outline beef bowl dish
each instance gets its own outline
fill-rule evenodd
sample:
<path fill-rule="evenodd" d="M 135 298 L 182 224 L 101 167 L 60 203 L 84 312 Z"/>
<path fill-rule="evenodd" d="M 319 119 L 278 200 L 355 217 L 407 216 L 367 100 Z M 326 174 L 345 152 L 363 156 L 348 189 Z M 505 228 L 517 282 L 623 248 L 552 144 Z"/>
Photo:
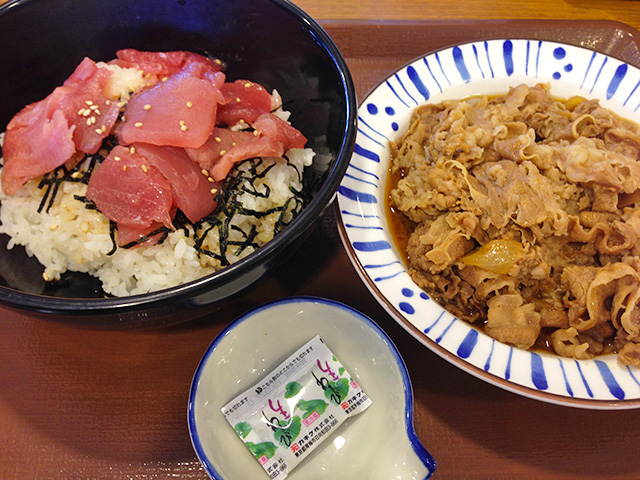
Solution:
<path fill-rule="evenodd" d="M 0 141 L 2 164 L 0 179 L 0 303 L 44 318 L 97 327 L 135 328 L 161 326 L 185 319 L 203 307 L 214 308 L 260 278 L 303 241 L 334 196 L 355 144 L 356 95 L 346 63 L 332 40 L 314 20 L 287 0 L 234 1 L 108 2 L 14 0 L 0 6 L 0 57 L 8 67 L 0 80 Z"/>
<path fill-rule="evenodd" d="M 541 400 L 588 408 L 635 408 L 639 407 L 640 327 L 640 246 L 638 234 L 640 178 L 639 71 L 635 66 L 599 52 L 550 41 L 500 39 L 454 46 L 416 59 L 382 82 L 360 105 L 360 125 L 351 166 L 338 192 L 343 240 L 358 271 L 373 294 L 397 321 L 428 347 L 470 373 L 506 389 Z"/>

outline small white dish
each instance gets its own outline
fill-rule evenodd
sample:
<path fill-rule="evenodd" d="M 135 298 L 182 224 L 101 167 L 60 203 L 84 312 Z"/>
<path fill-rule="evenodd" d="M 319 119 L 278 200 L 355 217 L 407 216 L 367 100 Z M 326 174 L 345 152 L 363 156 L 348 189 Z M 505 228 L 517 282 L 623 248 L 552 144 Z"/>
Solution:
<path fill-rule="evenodd" d="M 640 408 L 640 370 L 620 364 L 614 354 L 589 360 L 576 360 L 539 352 L 524 351 L 498 342 L 444 310 L 414 283 L 407 272 L 404 257 L 396 250 L 387 221 L 385 185 L 389 163 L 389 140 L 395 140 L 408 128 L 411 114 L 418 105 L 477 95 L 503 94 L 516 85 L 550 82 L 552 96 L 566 98 L 576 95 L 599 99 L 601 104 L 622 116 L 640 123 L 640 70 L 616 59 L 587 49 L 553 42 L 521 39 L 502 39 L 476 42 L 450 47 L 416 59 L 390 75 L 362 101 L 358 114 L 359 125 L 354 156 L 338 191 L 340 233 L 352 263 L 371 292 L 396 321 L 426 346 L 455 365 L 484 380 L 513 392 L 543 401 L 583 408 L 603 409 Z"/>
<path fill-rule="evenodd" d="M 219 334 L 207 350 L 194 375 L 188 403 L 188 424 L 194 449 L 209 476 L 215 480 L 259 480 L 268 476 L 219 410 L 238 394 L 249 388 L 312 337 L 319 335 L 372 400 L 372 405 L 363 413 L 348 419 L 307 458 L 287 476 L 292 480 L 313 480 L 346 478 L 374 480 L 421 480 L 430 478 L 437 464 L 417 438 L 413 424 L 413 396 L 409 376 L 402 358 L 390 339 L 372 320 L 350 307 L 330 300 L 308 297 L 298 297 L 273 302 L 246 314 L 235 321 Z"/>

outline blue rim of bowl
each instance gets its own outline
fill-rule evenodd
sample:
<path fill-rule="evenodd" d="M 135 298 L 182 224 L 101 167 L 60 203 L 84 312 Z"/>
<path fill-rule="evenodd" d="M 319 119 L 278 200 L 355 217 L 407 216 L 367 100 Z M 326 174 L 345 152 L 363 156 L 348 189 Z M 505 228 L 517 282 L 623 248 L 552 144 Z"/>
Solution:
<path fill-rule="evenodd" d="M 119 297 L 88 299 L 80 299 L 48 296 L 23 292 L 0 285 L 0 302 L 11 307 L 46 313 L 70 316 L 102 315 L 116 309 L 120 312 L 130 312 L 155 304 L 161 305 L 169 304 L 181 299 L 186 299 L 193 295 L 204 294 L 213 287 L 223 285 L 243 275 L 244 271 L 256 264 L 262 264 L 261 260 L 272 256 L 276 249 L 289 245 L 314 223 L 316 219 L 335 197 L 335 193 L 349 165 L 349 161 L 355 144 L 358 106 L 354 83 L 345 59 L 335 43 L 322 26 L 303 10 L 288 0 L 268 0 L 272 3 L 296 17 L 306 30 L 325 51 L 330 57 L 340 77 L 340 85 L 345 98 L 346 118 L 342 141 L 336 153 L 336 159 L 331 168 L 325 175 L 327 179 L 315 196 L 290 226 L 278 235 L 278 241 L 269 242 L 252 254 L 230 266 L 204 277 L 184 284 L 150 293 Z M 35 0 L 12 0 L 0 6 L 0 16 L 13 8 Z"/>
<path fill-rule="evenodd" d="M 224 339 L 230 331 L 256 314 L 269 309 L 292 303 L 307 303 L 322 304 L 347 311 L 374 331 L 379 338 L 387 345 L 398 366 L 404 387 L 405 411 L 405 426 L 409 441 L 414 451 L 430 472 L 423 480 L 430 478 L 436 468 L 436 462 L 418 438 L 416 433 L 413 419 L 414 409 L 412 385 L 406 365 L 396 346 L 387 334 L 372 319 L 355 309 L 345 304 L 332 300 L 318 297 L 306 296 L 291 297 L 270 302 L 246 313 L 236 319 L 217 335 L 205 352 L 194 374 L 189 394 L 189 400 L 187 412 L 189 430 L 193 447 L 199 459 L 209 476 L 215 480 L 224 480 L 213 466 L 204 451 L 199 437 L 195 419 L 195 400 L 197 392 L 197 387 L 203 370 L 213 352 Z"/>
<path fill-rule="evenodd" d="M 334 207 L 338 225 L 339 235 L 351 261 L 361 279 L 372 294 L 389 315 L 417 340 L 444 359 L 468 373 L 493 385 L 513 393 L 544 402 L 577 408 L 609 410 L 622 409 L 632 409 L 640 407 L 640 399 L 623 400 L 593 399 L 564 396 L 559 394 L 547 392 L 524 385 L 520 385 L 474 365 L 450 351 L 429 337 L 406 318 L 393 303 L 384 296 L 358 257 L 350 239 L 339 201 L 336 201 Z M 598 52 L 592 49 L 551 40 L 535 40 L 516 37 L 518 38 L 495 38 L 488 40 L 477 40 L 454 44 L 430 51 L 416 57 L 386 75 L 383 79 L 370 89 L 360 101 L 360 108 L 363 108 L 367 100 L 378 89 L 412 64 L 433 55 L 437 56 L 442 53 L 456 48 L 490 42 L 525 41 L 554 44 L 559 46 L 591 52 L 595 56 L 596 52 L 606 58 L 610 58 L 637 70 L 640 68 L 604 53 Z"/>

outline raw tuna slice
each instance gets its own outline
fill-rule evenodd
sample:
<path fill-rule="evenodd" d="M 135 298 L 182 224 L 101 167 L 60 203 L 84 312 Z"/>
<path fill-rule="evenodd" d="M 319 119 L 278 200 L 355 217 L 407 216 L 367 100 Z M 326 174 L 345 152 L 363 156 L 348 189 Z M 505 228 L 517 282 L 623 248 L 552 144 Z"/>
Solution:
<path fill-rule="evenodd" d="M 112 73 L 105 68 L 98 68 L 91 59 L 85 58 L 70 77 L 66 80 L 61 88 L 65 90 L 65 95 L 61 102 L 60 106 L 70 125 L 75 125 L 73 139 L 77 149 L 82 152 L 92 154 L 98 151 L 103 141 L 110 133 L 118 117 L 120 110 L 116 102 L 105 97 L 102 93 Z"/>
<path fill-rule="evenodd" d="M 251 124 L 262 114 L 270 112 L 272 104 L 272 96 L 259 84 L 245 80 L 238 80 L 234 82 L 228 82 L 223 85 L 221 89 L 224 96 L 224 102 L 219 106 L 216 121 L 217 125 L 221 125 L 232 126 L 237 124 L 241 121 Z"/>
<path fill-rule="evenodd" d="M 173 197 L 170 183 L 156 167 L 148 164 L 144 158 L 131 150 L 122 146 L 116 146 L 105 160 L 95 169 L 90 179 L 86 195 L 87 199 L 93 201 L 101 212 L 111 220 L 117 223 L 138 227 L 147 227 L 158 221 L 168 227 L 172 227 L 172 221 L 170 212 L 173 202 Z"/>
<path fill-rule="evenodd" d="M 215 125 L 217 105 L 222 96 L 218 87 L 224 80 L 224 74 L 207 70 L 202 64 L 192 63 L 162 82 L 133 96 L 125 108 L 125 120 L 119 133 L 120 144 L 130 144 L 137 142 L 160 145 L 195 148 L 200 147 L 208 138 Z"/>
<path fill-rule="evenodd" d="M 4 193 L 12 195 L 27 181 L 49 172 L 73 159 L 78 160 L 81 156 L 74 155 L 77 150 L 86 153 L 95 153 L 109 133 L 118 116 L 118 107 L 102 95 L 102 91 L 111 74 L 107 69 L 98 69 L 92 60 L 85 58 L 63 85 L 56 88 L 47 98 L 23 108 L 8 124 L 3 148 L 4 160 L 2 179 Z"/>
<path fill-rule="evenodd" d="M 295 128 L 285 121 L 272 114 L 262 114 L 252 125 L 254 129 L 258 131 L 260 135 L 269 137 L 283 143 L 285 151 L 291 148 L 303 148 L 307 141 L 300 131 Z"/>
<path fill-rule="evenodd" d="M 189 157 L 203 169 L 208 170 L 219 161 L 220 157 L 236 146 L 255 140 L 256 136 L 251 131 L 233 131 L 229 129 L 216 127 L 207 141 L 200 147 L 196 149 L 185 149 Z"/>
<path fill-rule="evenodd" d="M 123 247 L 129 245 L 133 248 L 155 245 L 161 239 L 164 232 L 162 232 L 152 235 L 150 234 L 161 228 L 164 224 L 157 222 L 153 222 L 150 226 L 142 227 L 133 226 L 122 224 L 118 224 L 117 229 L 117 240 L 118 246 Z"/>
<path fill-rule="evenodd" d="M 158 169 L 168 180 L 172 190 L 174 205 L 181 210 L 190 221 L 194 223 L 211 213 L 216 208 L 215 193 L 220 187 L 220 183 L 215 184 L 209 181 L 207 176 L 203 174 L 200 167 L 190 159 L 184 149 L 172 147 L 162 147 L 137 143 L 133 145 L 137 154 L 145 158 L 147 164 L 152 165 Z"/>
<path fill-rule="evenodd" d="M 73 127 L 70 127 L 62 111 L 56 109 L 60 92 L 55 91 L 43 100 L 29 105 L 12 118 L 7 127 L 3 146 L 4 166 L 2 172 L 2 187 L 5 194 L 12 195 L 27 181 L 49 172 L 66 162 L 75 153 L 75 146 L 73 142 Z"/>
<path fill-rule="evenodd" d="M 282 157 L 286 151 L 292 148 L 303 148 L 306 143 L 306 138 L 296 129 L 283 120 L 269 113 L 260 116 L 252 125 L 258 135 L 254 140 L 237 145 L 220 157 L 219 161 L 210 168 L 210 175 L 217 181 L 223 180 L 228 175 L 234 164 L 240 161 L 256 157 Z"/>
<path fill-rule="evenodd" d="M 177 72 L 190 63 L 199 63 L 205 66 L 209 70 L 215 72 L 221 71 L 221 64 L 204 56 L 195 53 L 182 51 L 158 52 L 139 51 L 134 49 L 124 49 L 116 52 L 117 59 L 113 60 L 112 63 L 125 68 L 135 68 L 141 70 L 147 74 L 160 76 L 166 76 Z"/>

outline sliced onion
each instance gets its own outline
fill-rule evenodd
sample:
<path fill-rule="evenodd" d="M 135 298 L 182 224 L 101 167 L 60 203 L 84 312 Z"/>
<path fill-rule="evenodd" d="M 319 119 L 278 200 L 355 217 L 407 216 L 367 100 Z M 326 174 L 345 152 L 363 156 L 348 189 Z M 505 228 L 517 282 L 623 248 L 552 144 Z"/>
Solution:
<path fill-rule="evenodd" d="M 506 274 L 524 252 L 524 247 L 520 242 L 510 239 L 497 239 L 489 242 L 473 252 L 461 258 L 460 262 L 486 270 L 498 274 Z"/>

